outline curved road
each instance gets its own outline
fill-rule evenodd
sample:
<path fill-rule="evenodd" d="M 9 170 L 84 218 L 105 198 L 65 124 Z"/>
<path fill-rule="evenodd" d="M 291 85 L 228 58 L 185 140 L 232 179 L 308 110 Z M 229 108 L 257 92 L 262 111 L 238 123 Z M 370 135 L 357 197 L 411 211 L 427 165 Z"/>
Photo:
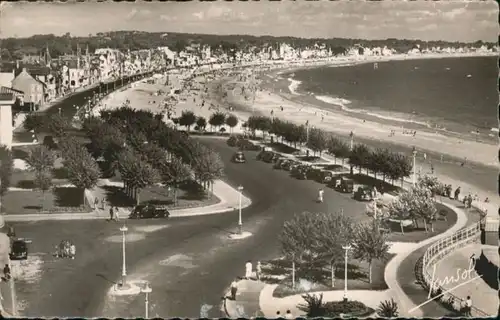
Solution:
<path fill-rule="evenodd" d="M 228 233 L 237 231 L 237 211 L 215 215 L 154 221 L 128 221 L 129 231 L 137 230 L 141 225 L 168 224 L 168 228 L 147 234 L 144 240 L 128 243 L 127 262 L 129 278 L 149 280 L 154 291 L 150 296 L 150 317 L 200 317 L 200 307 L 205 304 L 213 306 L 207 317 L 223 317 L 219 310 L 222 295 L 233 278 L 243 274 L 246 260 L 263 260 L 277 257 L 280 251 L 278 236 L 283 222 L 297 212 L 306 211 L 316 211 L 333 212 L 342 207 L 345 213 L 354 217 L 363 218 L 365 205 L 352 200 L 348 197 L 325 187 L 325 202 L 321 204 L 314 202 L 320 185 L 312 181 L 301 181 L 290 178 L 288 172 L 275 170 L 268 164 L 255 160 L 256 152 L 247 152 L 247 164 L 234 164 L 226 161 L 226 180 L 234 186 L 243 185 L 245 194 L 252 198 L 253 204 L 243 211 L 243 228 L 253 233 L 252 237 L 242 240 L 228 240 Z M 121 273 L 121 244 L 108 242 L 105 238 L 114 235 L 119 236 L 119 223 L 99 221 L 68 221 L 56 222 L 20 223 L 15 226 L 19 236 L 33 239 L 31 252 L 50 252 L 53 245 L 66 238 L 75 241 L 78 252 L 78 259 L 55 261 L 45 254 L 44 275 L 36 292 L 27 295 L 28 305 L 22 314 L 26 316 L 104 317 L 143 317 L 144 303 L 143 294 L 129 299 L 119 297 L 115 302 L 106 301 L 105 293 L 114 281 L 118 281 Z M 224 139 L 202 138 L 208 144 L 215 148 L 225 160 L 229 160 L 234 150 L 226 145 Z"/>

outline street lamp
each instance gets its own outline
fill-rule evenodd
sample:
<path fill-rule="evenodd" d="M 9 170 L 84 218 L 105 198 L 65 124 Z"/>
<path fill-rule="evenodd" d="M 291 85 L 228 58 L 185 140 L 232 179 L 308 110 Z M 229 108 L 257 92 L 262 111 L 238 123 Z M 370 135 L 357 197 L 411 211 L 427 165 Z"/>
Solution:
<path fill-rule="evenodd" d="M 153 292 L 152 291 L 152 289 L 149 285 L 149 281 L 148 283 L 147 281 L 144 288 L 141 288 L 141 292 L 144 293 L 145 293 L 145 319 L 148 319 L 149 317 L 149 293 Z"/>
<path fill-rule="evenodd" d="M 415 147 L 414 146 L 412 151 L 413 161 L 413 177 L 412 181 L 413 183 L 413 187 L 415 187 L 416 183 L 416 158 L 417 152 Z"/>
<path fill-rule="evenodd" d="M 348 251 L 352 249 L 352 246 L 349 244 L 341 247 L 345 250 L 345 279 L 343 299 L 345 303 L 347 300 L 347 271 Z"/>
<path fill-rule="evenodd" d="M 243 186 L 240 185 L 237 189 L 238 189 L 239 193 L 239 217 L 238 221 L 239 233 L 241 236 L 242 232 L 242 194 Z"/>
<path fill-rule="evenodd" d="M 124 226 L 119 229 L 122 233 L 122 254 L 123 258 L 122 271 L 122 284 L 121 282 L 122 287 L 124 287 L 126 283 L 126 243 L 125 245 L 126 239 L 126 233 L 128 230 L 128 229 L 125 224 Z"/>

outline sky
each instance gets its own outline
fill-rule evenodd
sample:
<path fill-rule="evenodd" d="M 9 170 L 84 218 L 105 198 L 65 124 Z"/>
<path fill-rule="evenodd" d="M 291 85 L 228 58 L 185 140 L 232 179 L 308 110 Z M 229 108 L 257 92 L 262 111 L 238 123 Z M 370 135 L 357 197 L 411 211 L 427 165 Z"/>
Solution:
<path fill-rule="evenodd" d="M 455 41 L 473 42 L 479 40 L 494 42 L 498 40 L 499 31 L 497 2 L 493 0 L 479 1 L 456 1 L 444 0 L 435 2 L 420 0 L 409 2 L 403 0 L 367 2 L 358 0 L 348 1 L 310 1 L 300 0 L 294 1 L 284 0 L 279 2 L 261 1 L 242 1 L 228 2 L 224 1 L 202 2 L 198 1 L 178 2 L 99 2 L 92 0 L 81 2 L 71 0 L 67 3 L 21 2 L 2 3 L 0 20 L 0 38 L 24 37 L 36 34 L 51 34 L 60 35 L 66 33 L 77 36 L 85 36 L 99 32 L 130 30 L 157 32 L 176 32 L 218 34 L 240 34 L 286 36 L 293 36 L 305 38 L 339 38 L 384 39 L 388 38 Z"/>

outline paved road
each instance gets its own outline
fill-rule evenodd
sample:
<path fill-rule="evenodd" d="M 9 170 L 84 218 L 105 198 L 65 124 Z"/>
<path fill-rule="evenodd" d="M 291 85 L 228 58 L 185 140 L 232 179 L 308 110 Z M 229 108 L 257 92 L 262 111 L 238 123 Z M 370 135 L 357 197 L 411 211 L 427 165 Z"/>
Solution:
<path fill-rule="evenodd" d="M 139 79 L 139 76 L 133 76 L 129 77 L 125 77 L 123 80 L 118 80 L 102 84 L 83 91 L 74 93 L 63 100 L 40 112 L 48 114 L 54 114 L 59 112 L 59 108 L 61 108 L 61 113 L 64 117 L 72 119 L 77 110 L 72 106 L 83 106 L 88 102 L 87 98 L 92 97 L 94 93 L 109 93 L 115 89 L 118 89 L 130 83 Z M 15 132 L 15 140 L 20 142 L 31 141 L 31 134 L 24 132 Z"/>
<path fill-rule="evenodd" d="M 213 306 L 207 317 L 220 317 L 220 300 L 232 278 L 242 275 L 245 261 L 272 258 L 279 254 L 278 234 L 284 221 L 296 212 L 305 211 L 333 211 L 343 207 L 345 213 L 362 218 L 365 205 L 352 200 L 347 196 L 325 188 L 325 203 L 319 205 L 314 201 L 319 185 L 311 181 L 299 181 L 289 177 L 287 172 L 273 170 L 268 164 L 254 160 L 256 153 L 248 152 L 248 163 L 237 165 L 228 162 L 226 167 L 227 181 L 233 185 L 244 185 L 245 193 L 253 199 L 253 204 L 243 211 L 244 228 L 252 232 L 254 236 L 240 241 L 228 240 L 227 235 L 237 229 L 237 212 L 217 215 L 170 219 L 168 228 L 149 234 L 143 241 L 129 243 L 127 259 L 130 277 L 149 280 L 154 290 L 150 297 L 151 311 L 149 316 L 170 317 L 199 317 L 201 305 L 206 304 Z M 121 265 L 120 243 L 109 243 L 104 239 L 111 234 L 119 235 L 118 226 L 111 222 L 97 221 L 19 223 L 15 227 L 19 236 L 33 239 L 31 252 L 49 253 L 54 244 L 63 238 L 74 239 L 79 254 L 76 260 L 54 261 L 48 254 L 43 255 L 45 274 L 36 293 L 29 294 L 29 303 L 24 312 L 25 316 L 108 317 L 140 317 L 144 308 L 144 298 L 139 296 L 129 300 L 104 303 L 104 292 L 119 278 Z M 224 140 L 205 138 L 207 143 L 213 146 L 228 161 L 235 150 L 226 146 Z M 137 229 L 136 225 L 161 224 L 165 221 L 129 221 L 129 229 Z"/>

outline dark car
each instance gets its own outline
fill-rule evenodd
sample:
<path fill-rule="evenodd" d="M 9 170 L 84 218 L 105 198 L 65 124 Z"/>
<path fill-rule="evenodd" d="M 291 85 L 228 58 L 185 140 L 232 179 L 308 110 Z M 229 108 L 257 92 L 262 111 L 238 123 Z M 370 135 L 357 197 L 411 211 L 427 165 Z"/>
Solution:
<path fill-rule="evenodd" d="M 264 161 L 264 159 L 271 157 L 273 153 L 270 151 L 264 150 L 260 152 L 257 156 L 257 160 L 261 160 Z"/>
<path fill-rule="evenodd" d="M 268 152 L 262 156 L 262 160 L 265 162 L 270 163 L 275 159 L 275 153 L 271 152 Z"/>
<path fill-rule="evenodd" d="M 354 190 L 354 181 L 351 179 L 344 177 L 337 177 L 339 178 L 332 179 L 328 185 L 338 191 L 345 193 L 352 193 Z"/>
<path fill-rule="evenodd" d="M 305 165 L 299 165 L 301 166 L 294 167 L 291 171 L 291 176 L 296 178 L 300 180 L 305 180 L 307 179 L 307 175 L 310 170 L 309 166 Z"/>
<path fill-rule="evenodd" d="M 28 256 L 28 248 L 26 240 L 18 239 L 11 242 L 11 251 L 9 255 L 11 260 L 26 260 Z"/>
<path fill-rule="evenodd" d="M 245 163 L 246 161 L 246 159 L 243 153 L 244 152 L 239 151 L 235 153 L 234 154 L 232 157 L 232 161 L 236 163 Z"/>
<path fill-rule="evenodd" d="M 170 214 L 166 207 L 162 206 L 159 206 L 151 204 L 145 204 L 147 205 L 142 204 L 144 205 L 139 205 L 135 206 L 130 215 L 129 218 L 134 219 L 138 219 L 159 218 L 168 218 Z"/>

